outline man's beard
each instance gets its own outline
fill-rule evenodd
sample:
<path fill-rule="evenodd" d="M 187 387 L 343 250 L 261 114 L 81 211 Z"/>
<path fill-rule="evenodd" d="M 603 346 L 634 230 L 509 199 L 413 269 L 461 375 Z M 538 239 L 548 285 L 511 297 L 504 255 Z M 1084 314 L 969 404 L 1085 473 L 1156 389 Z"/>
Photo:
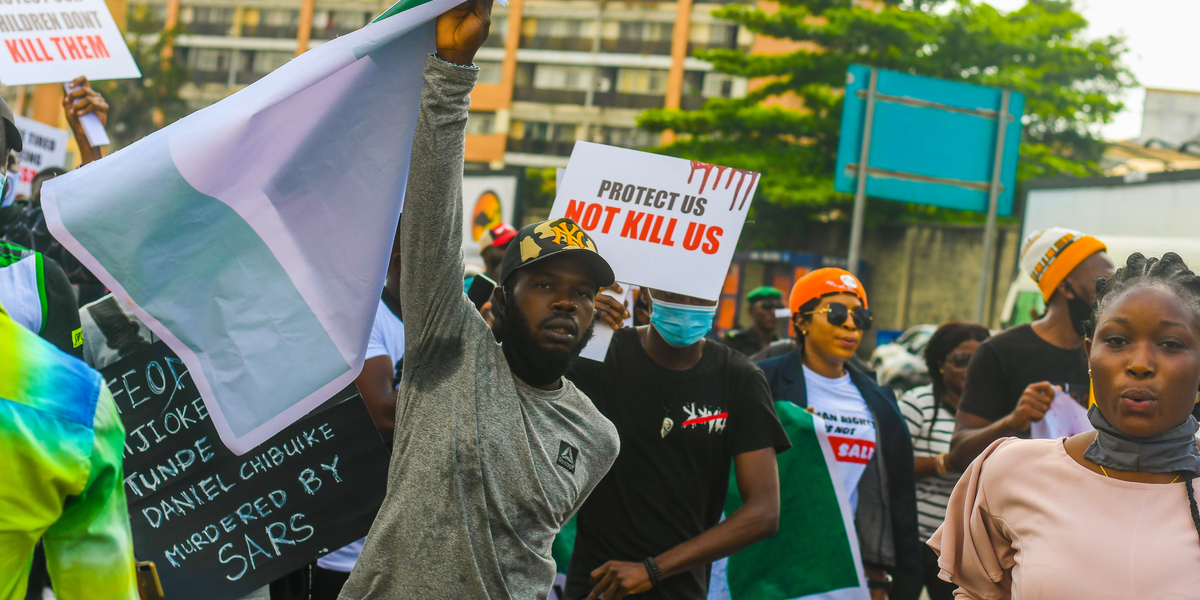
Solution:
<path fill-rule="evenodd" d="M 563 351 L 546 348 L 534 339 L 531 326 L 525 315 L 518 310 L 515 305 L 510 303 L 503 312 L 500 318 L 499 329 L 502 346 L 509 366 L 516 375 L 531 386 L 541 386 L 550 384 L 563 376 L 594 334 L 595 319 L 584 332 L 576 346 L 570 351 Z M 545 320 L 558 319 L 573 319 L 569 313 L 553 313 Z"/>

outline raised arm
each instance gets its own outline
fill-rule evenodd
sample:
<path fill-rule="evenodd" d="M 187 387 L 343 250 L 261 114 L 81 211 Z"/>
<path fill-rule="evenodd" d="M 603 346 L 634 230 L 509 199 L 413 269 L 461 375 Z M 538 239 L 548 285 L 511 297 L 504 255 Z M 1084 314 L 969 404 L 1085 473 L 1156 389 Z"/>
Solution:
<path fill-rule="evenodd" d="M 476 51 L 486 39 L 490 22 L 491 0 L 470 0 L 440 16 L 437 22 L 437 55 L 427 58 L 419 115 L 414 135 L 405 200 L 402 230 L 402 250 L 405 262 L 400 288 L 409 345 L 417 349 L 431 334 L 445 335 L 454 329 L 445 319 L 462 314 L 462 182 L 467 114 L 470 103 L 469 94 L 478 77 L 478 69 L 470 65 Z"/>

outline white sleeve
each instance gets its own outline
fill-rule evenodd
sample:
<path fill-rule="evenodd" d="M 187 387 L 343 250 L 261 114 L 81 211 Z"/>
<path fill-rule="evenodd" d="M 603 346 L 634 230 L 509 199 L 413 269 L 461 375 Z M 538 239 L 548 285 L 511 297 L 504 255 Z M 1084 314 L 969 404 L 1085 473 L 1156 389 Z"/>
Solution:
<path fill-rule="evenodd" d="M 380 312 L 388 310 L 385 305 L 380 301 L 369 338 L 364 359 L 367 360 L 380 356 L 390 356 L 385 340 L 386 334 L 385 334 Z"/>

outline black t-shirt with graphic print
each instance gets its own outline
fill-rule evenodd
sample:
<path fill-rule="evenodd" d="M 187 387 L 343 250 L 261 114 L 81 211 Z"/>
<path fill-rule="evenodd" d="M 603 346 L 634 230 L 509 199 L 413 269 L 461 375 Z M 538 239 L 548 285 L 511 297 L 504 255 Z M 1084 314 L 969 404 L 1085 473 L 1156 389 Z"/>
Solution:
<path fill-rule="evenodd" d="M 1027 323 L 1009 329 L 982 342 L 974 354 L 968 367 L 964 391 L 958 409 L 994 422 L 1013 412 L 1027 386 L 1031 384 L 1046 381 L 1060 388 L 1083 406 L 1087 406 L 1089 395 L 1089 382 L 1087 357 L 1082 347 L 1075 349 L 1064 349 L 1045 341 Z M 1028 429 L 1017 437 L 1028 438 L 1030 434 Z"/>
<path fill-rule="evenodd" d="M 647 556 L 655 556 L 698 535 L 720 521 L 730 480 L 731 459 L 738 454 L 768 448 L 781 452 L 791 445 L 774 411 L 771 393 L 762 371 L 741 354 L 721 344 L 706 341 L 700 363 L 687 371 L 673 371 L 656 364 L 645 351 L 635 328 L 624 328 L 615 333 L 604 364 L 580 358 L 567 375 L 617 428 L 621 442 L 619 457 L 578 513 L 577 534 L 568 572 L 566 599 L 585 599 L 592 588 L 588 574 L 609 560 L 640 562 Z M 706 565 L 671 578 L 638 598 L 703 600 L 706 596 L 710 568 Z M 664 416 L 674 423 L 663 437 Z"/>

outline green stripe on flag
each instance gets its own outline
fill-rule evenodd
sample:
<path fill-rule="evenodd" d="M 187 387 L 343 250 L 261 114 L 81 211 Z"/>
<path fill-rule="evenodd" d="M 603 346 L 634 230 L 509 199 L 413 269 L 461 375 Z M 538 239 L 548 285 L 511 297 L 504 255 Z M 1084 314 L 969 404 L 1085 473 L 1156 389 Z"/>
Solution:
<path fill-rule="evenodd" d="M 552 558 L 554 559 L 558 573 L 566 574 L 576 537 L 576 526 L 577 514 L 570 519 L 570 520 L 559 532 L 555 538 L 552 545 Z"/>
<path fill-rule="evenodd" d="M 813 429 L 813 416 L 795 404 L 787 401 L 776 401 L 776 412 L 793 445 L 790 450 L 778 456 L 781 510 L 778 532 L 774 537 L 757 543 L 729 557 L 727 572 L 730 595 L 733 600 L 781 600 L 803 597 L 860 585 L 849 535 L 854 532 L 852 523 L 844 522 L 831 475 L 820 440 Z M 729 515 L 743 504 L 732 473 L 724 514 Z"/>
<path fill-rule="evenodd" d="M 372 20 L 372 24 L 405 11 L 427 3 L 432 0 L 399 0 L 380 15 Z"/>

